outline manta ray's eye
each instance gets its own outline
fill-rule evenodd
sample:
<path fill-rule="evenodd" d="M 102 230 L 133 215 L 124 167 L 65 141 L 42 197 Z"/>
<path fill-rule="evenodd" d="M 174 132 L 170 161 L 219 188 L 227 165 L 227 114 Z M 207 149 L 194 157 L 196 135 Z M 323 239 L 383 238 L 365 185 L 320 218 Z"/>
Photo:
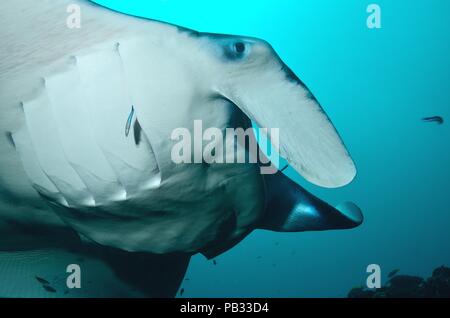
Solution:
<path fill-rule="evenodd" d="M 241 54 L 245 52 L 245 48 L 246 48 L 244 43 L 240 42 L 238 42 L 234 44 L 234 49 L 236 53 Z"/>
<path fill-rule="evenodd" d="M 239 60 L 245 57 L 248 53 L 248 45 L 241 41 L 237 41 L 239 42 L 233 42 L 229 44 L 225 47 L 225 56 L 230 60 Z"/>

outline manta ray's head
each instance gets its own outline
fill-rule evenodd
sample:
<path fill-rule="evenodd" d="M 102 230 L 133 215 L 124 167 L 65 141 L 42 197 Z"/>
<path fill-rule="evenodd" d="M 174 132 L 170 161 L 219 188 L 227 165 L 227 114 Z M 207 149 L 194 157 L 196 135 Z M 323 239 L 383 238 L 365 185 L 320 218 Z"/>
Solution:
<path fill-rule="evenodd" d="M 309 181 L 317 185 L 331 188 L 343 186 L 351 182 L 356 174 L 355 166 L 338 134 L 317 100 L 307 87 L 281 59 L 267 41 L 253 38 L 223 35 L 198 33 L 195 37 L 201 41 L 201 45 L 208 53 L 209 57 L 204 63 L 211 70 L 207 74 L 215 73 L 208 78 L 215 93 L 222 98 L 226 98 L 238 107 L 261 128 L 274 129 L 279 129 L 280 139 L 280 154 L 287 159 L 293 168 Z"/>

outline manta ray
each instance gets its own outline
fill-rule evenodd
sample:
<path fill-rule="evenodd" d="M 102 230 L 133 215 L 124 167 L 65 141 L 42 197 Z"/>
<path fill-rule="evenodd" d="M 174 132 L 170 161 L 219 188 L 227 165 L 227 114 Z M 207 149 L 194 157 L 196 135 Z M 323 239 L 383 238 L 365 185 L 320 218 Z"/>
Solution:
<path fill-rule="evenodd" d="M 179 287 L 191 256 L 200 253 L 211 259 L 231 249 L 256 229 L 284 232 L 316 231 L 353 228 L 361 224 L 363 219 L 360 209 L 350 201 L 334 207 L 311 194 L 282 173 L 262 175 L 258 164 L 176 164 L 171 159 L 172 131 L 180 126 L 191 130 L 195 120 L 201 120 L 205 127 L 230 128 L 250 128 L 253 120 L 259 127 L 280 128 L 280 153 L 297 172 L 312 184 L 328 188 L 342 187 L 351 182 L 356 174 L 355 165 L 335 128 L 313 94 L 266 41 L 250 37 L 203 33 L 167 23 L 122 14 L 85 0 L 3 0 L 0 5 L 0 216 L 0 296 L 61 297 L 174 297 Z M 82 289 L 66 288 L 66 266 L 79 263 L 82 273 Z M 81 28 L 68 28 L 66 9 L 69 5 L 78 5 L 81 11 Z M 246 154 L 249 148 L 239 144 L 233 151 Z"/>

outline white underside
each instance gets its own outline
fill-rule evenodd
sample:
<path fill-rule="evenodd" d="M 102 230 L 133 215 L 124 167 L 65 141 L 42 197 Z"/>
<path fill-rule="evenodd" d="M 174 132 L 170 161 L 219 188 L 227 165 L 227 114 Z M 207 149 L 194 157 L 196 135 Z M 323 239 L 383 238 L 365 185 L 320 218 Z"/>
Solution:
<path fill-rule="evenodd" d="M 30 99 L 22 101 L 25 123 L 11 135 L 23 166 L 32 186 L 46 198 L 60 217 L 80 233 L 98 243 L 127 250 L 163 253 L 176 251 L 195 252 L 217 239 L 221 228 L 229 219 L 243 215 L 236 232 L 237 236 L 262 213 L 262 204 L 251 200 L 240 212 L 233 204 L 228 186 L 243 178 L 256 181 L 240 194 L 249 191 L 252 198 L 263 196 L 262 180 L 255 165 L 220 165 L 216 167 L 187 164 L 180 167 L 172 162 L 170 155 L 174 142 L 170 138 L 173 129 L 180 127 L 192 128 L 196 113 L 189 110 L 193 107 L 214 107 L 214 115 L 204 124 L 210 127 L 226 127 L 233 111 L 230 104 L 202 105 L 202 101 L 174 96 L 173 104 L 159 98 L 160 85 L 153 88 L 146 75 L 151 66 L 146 62 L 151 53 L 151 46 L 145 46 L 146 38 L 117 43 L 113 42 L 89 53 L 68 58 L 65 68 L 54 74 L 44 74 L 39 86 Z M 133 105 L 136 111 L 136 116 L 143 129 L 143 138 L 137 146 L 133 137 L 124 133 L 126 121 Z"/>
<path fill-rule="evenodd" d="M 0 188 L 5 195 L 20 198 L 20 207 L 1 199 L 0 218 L 36 225 L 43 224 L 68 225 L 87 238 L 101 244 L 126 250 L 165 253 L 177 251 L 196 252 L 218 239 L 222 232 L 224 224 L 236 218 L 236 230 L 229 234 L 231 239 L 244 233 L 263 211 L 263 183 L 257 167 L 253 165 L 208 165 L 197 164 L 175 165 L 170 158 L 173 142 L 170 138 L 173 129 L 181 127 L 192 129 L 194 119 L 203 119 L 205 126 L 223 128 L 228 127 L 236 109 L 230 103 L 198 99 L 191 79 L 180 73 L 175 51 L 169 52 L 167 47 L 157 49 L 162 36 L 165 46 L 175 47 L 180 44 L 169 38 L 179 33 L 175 27 L 149 22 L 145 23 L 126 17 L 117 24 L 117 30 L 104 30 L 104 21 L 117 14 L 107 12 L 108 17 L 92 18 L 98 10 L 82 6 L 86 15 L 81 33 L 86 35 L 80 44 L 64 26 L 59 24 L 59 16 L 53 16 L 56 25 L 68 35 L 66 39 L 44 35 L 41 42 L 54 47 L 48 54 L 59 53 L 51 59 L 44 50 L 30 50 L 28 56 L 17 51 L 15 59 L 0 65 L 3 71 L 0 77 L 1 129 L 4 134 L 11 133 L 15 148 L 1 137 Z M 125 136 L 125 125 L 133 105 L 136 111 L 133 122 L 138 119 L 143 131 L 143 138 L 137 146 L 132 134 Z M 0 52 L 10 59 L 14 54 Z M 26 4 L 28 0 L 20 0 L 18 5 Z M 59 7 L 64 8 L 66 2 L 62 1 Z M 22 58 L 27 65 L 19 65 Z M 59 46 L 60 41 L 64 41 L 64 47 Z M 22 41 L 10 39 L 11 43 Z M 53 33 L 49 25 L 47 32 Z"/>

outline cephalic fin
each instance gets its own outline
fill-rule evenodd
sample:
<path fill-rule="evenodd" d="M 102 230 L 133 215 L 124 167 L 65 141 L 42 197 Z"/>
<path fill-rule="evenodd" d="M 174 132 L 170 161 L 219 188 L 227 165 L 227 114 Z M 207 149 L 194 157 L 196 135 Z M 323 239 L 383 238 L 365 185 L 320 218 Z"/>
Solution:
<path fill-rule="evenodd" d="M 327 230 L 348 229 L 359 226 L 363 221 L 363 216 L 359 207 L 355 204 L 351 202 L 346 202 L 334 207 L 314 196 L 279 171 L 276 175 L 265 175 L 265 180 L 267 195 L 267 202 L 266 213 L 259 223 L 257 228 L 281 232 L 319 231 Z"/>

